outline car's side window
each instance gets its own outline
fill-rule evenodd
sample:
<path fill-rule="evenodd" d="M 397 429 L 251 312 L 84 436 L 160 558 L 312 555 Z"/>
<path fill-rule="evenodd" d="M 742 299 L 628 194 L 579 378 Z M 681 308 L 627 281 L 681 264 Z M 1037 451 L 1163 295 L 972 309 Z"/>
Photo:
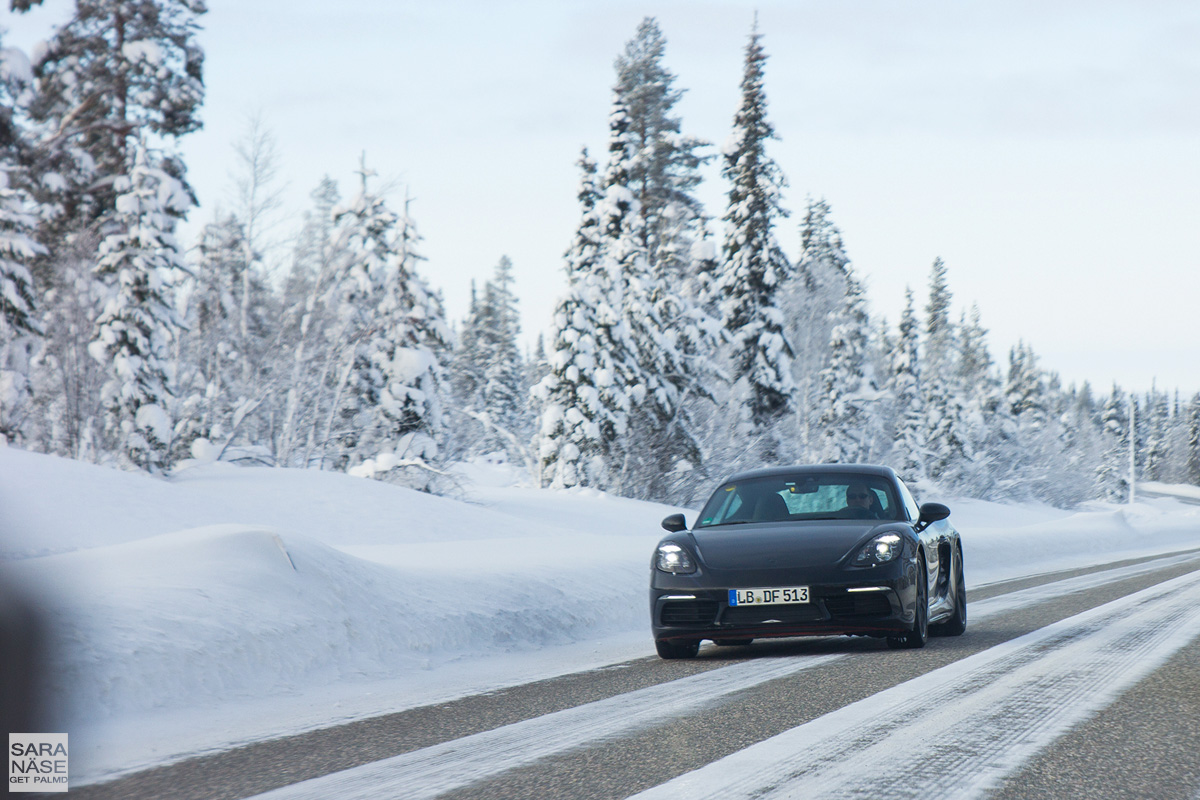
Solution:
<path fill-rule="evenodd" d="M 916 521 L 919 517 L 919 507 L 904 482 L 897 480 L 899 486 L 903 505 L 908 516 L 908 521 Z"/>

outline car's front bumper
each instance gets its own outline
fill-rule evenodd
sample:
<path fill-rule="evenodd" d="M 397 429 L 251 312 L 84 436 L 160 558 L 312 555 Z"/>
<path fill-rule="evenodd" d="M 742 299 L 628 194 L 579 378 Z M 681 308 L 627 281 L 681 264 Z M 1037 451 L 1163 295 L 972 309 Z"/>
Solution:
<path fill-rule="evenodd" d="M 721 576 L 713 574 L 698 578 L 655 572 L 650 592 L 651 627 L 655 640 L 692 641 L 706 639 L 735 639 L 827 635 L 858 635 L 887 636 L 911 630 L 915 616 L 915 565 L 904 562 L 876 570 L 856 570 L 850 574 Z M 767 588 L 779 586 L 808 586 L 810 601 L 806 603 L 730 606 L 729 589 Z"/>

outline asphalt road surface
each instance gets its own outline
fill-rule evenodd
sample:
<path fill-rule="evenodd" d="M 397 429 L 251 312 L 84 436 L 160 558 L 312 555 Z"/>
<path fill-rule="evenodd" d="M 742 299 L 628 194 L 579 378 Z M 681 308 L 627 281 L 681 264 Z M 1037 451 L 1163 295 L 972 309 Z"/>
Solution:
<path fill-rule="evenodd" d="M 668 662 L 649 658 L 249 746 L 132 775 L 110 783 L 71 788 L 71 798 L 122 798 L 313 800 L 364 798 L 552 798 L 587 799 L 750 798 L 932 797 L 955 798 L 1143 798 L 1195 800 L 1200 796 L 1200 556 L 1200 550 L 973 588 L 969 594 L 969 630 L 962 637 L 934 638 L 920 651 L 891 651 L 881 640 L 841 637 L 760 641 L 745 647 L 704 646 L 697 660 Z"/>

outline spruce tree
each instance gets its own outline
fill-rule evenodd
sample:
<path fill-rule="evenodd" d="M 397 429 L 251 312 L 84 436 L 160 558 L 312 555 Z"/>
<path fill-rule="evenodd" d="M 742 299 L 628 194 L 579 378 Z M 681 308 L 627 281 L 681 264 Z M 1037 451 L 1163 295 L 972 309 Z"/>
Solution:
<path fill-rule="evenodd" d="M 920 374 L 919 349 L 919 324 L 915 314 L 913 291 L 906 286 L 906 301 L 899 325 L 899 332 L 890 361 L 891 372 L 889 386 L 894 405 L 894 443 L 889 461 L 906 482 L 918 484 L 926 478 L 925 462 L 927 453 Z"/>
<path fill-rule="evenodd" d="M 703 208 L 692 192 L 701 181 L 698 168 L 709 159 L 699 153 L 708 143 L 681 134 L 681 119 L 673 112 L 684 91 L 675 87 L 676 76 L 663 65 L 666 41 L 655 19 L 648 16 L 639 24 L 635 38 L 629 41 L 616 60 L 616 98 L 626 112 L 631 149 L 625 182 L 637 201 L 641 224 L 638 232 L 650 271 L 655 277 L 675 282 L 684 276 L 691 260 L 692 243 L 700 232 Z"/>
<path fill-rule="evenodd" d="M 878 419 L 874 406 L 879 399 L 869 353 L 869 321 L 863 287 L 851 272 L 845 278 L 845 295 L 837 323 L 831 332 L 829 365 L 821 373 L 823 391 L 819 421 L 821 436 L 820 458 L 823 462 L 849 464 L 872 461 L 879 433 Z"/>
<path fill-rule="evenodd" d="M 225 449 L 234 433 L 234 417 L 243 383 L 240 376 L 239 317 L 238 287 L 239 277 L 246 267 L 243 229 L 234 217 L 225 216 L 206 224 L 200 235 L 195 262 L 188 280 L 187 330 L 182 337 L 183 366 L 178 377 L 180 391 L 195 422 L 188 435 L 190 439 L 204 439 Z"/>
<path fill-rule="evenodd" d="M 334 292 L 338 302 L 334 341 L 344 342 L 327 438 L 338 446 L 337 467 L 357 469 L 361 474 L 406 481 L 419 488 L 430 488 L 430 467 L 437 461 L 442 430 L 442 351 L 448 346 L 449 334 L 439 300 L 417 274 L 419 236 L 406 206 L 402 217 L 391 211 L 382 197 L 369 192 L 367 182 L 372 173 L 362 166 L 362 189 L 350 206 L 334 215 L 339 227 L 338 245 L 346 257 Z"/>
<path fill-rule="evenodd" d="M 104 427 L 107 443 L 123 464 L 154 472 L 168 469 L 174 456 L 175 432 L 172 417 L 173 394 L 167 374 L 168 349 L 181 324 L 172 306 L 171 283 L 184 268 L 182 256 L 174 239 L 175 220 L 190 206 L 190 196 L 176 179 L 153 162 L 145 147 L 138 147 L 130 176 L 116 180 L 114 187 L 118 193 L 109 226 L 113 229 L 101 244 L 95 273 L 112 291 L 95 327 L 89 351 L 95 360 L 107 366 L 108 380 L 102 389 L 101 402 L 105 412 Z"/>
<path fill-rule="evenodd" d="M 1192 399 L 1187 409 L 1187 440 L 1185 470 L 1185 481 L 1196 486 L 1200 486 L 1200 391 Z"/>
<path fill-rule="evenodd" d="M 1103 454 L 1096 470 L 1096 489 L 1099 496 L 1112 502 L 1124 502 L 1128 499 L 1129 485 L 1129 424 L 1127 395 L 1115 384 L 1101 411 L 1100 420 Z"/>
<path fill-rule="evenodd" d="M 793 409 L 794 384 L 791 372 L 792 348 L 785 335 L 783 315 L 777 304 L 777 293 L 790 274 L 790 265 L 774 237 L 774 222 L 787 215 L 780 202 L 780 192 L 785 183 L 781 170 L 766 152 L 766 142 L 776 136 L 768 119 L 763 68 L 766 59 L 756 27 L 746 47 L 741 104 L 735 116 L 733 131 L 723 150 L 723 175 L 729 182 L 723 260 L 718 285 L 721 315 L 732 340 L 731 376 L 744 438 L 761 440 L 762 452 L 752 456 L 753 460 L 772 462 L 784 459 L 783 444 L 771 429 Z"/>
<path fill-rule="evenodd" d="M 29 190 L 31 174 L 28 168 L 32 149 L 17 115 L 17 98 L 27 94 L 31 75 L 16 65 L 27 66 L 15 51 L 5 51 L 0 30 L 0 441 L 23 441 L 22 429 L 31 409 L 30 362 L 40 344 L 44 329 L 39 317 L 32 268 L 35 259 L 47 251 L 35 238 L 39 214 L 43 213 Z"/>
<path fill-rule="evenodd" d="M 1139 425 L 1144 431 L 1144 445 L 1142 449 L 1142 479 L 1149 481 L 1161 481 L 1163 477 L 1168 447 L 1168 430 L 1170 422 L 1169 398 L 1167 394 L 1159 391 L 1152 385 L 1145 402 L 1145 416 L 1139 419 Z"/>
<path fill-rule="evenodd" d="M 1003 402 L 1001 385 L 986 343 L 987 330 L 983 327 L 978 306 L 973 305 L 968 316 L 964 314 L 958 326 L 957 381 L 963 405 L 962 430 L 971 458 L 961 466 L 958 482 L 960 490 L 985 499 L 999 498 L 1005 491 L 1004 487 L 1022 479 L 1012 474 L 1022 453 L 1015 449 L 1016 430 Z"/>
<path fill-rule="evenodd" d="M 845 302 L 847 281 L 850 276 L 850 261 L 845 251 L 840 230 L 832 220 L 830 206 L 826 201 L 810 199 L 800 229 L 802 247 L 794 273 L 782 286 L 778 303 L 787 321 L 785 333 L 794 350 L 792 369 L 795 382 L 802 449 L 805 459 L 820 449 L 816 440 L 819 434 L 823 383 L 820 374 L 828 367 L 833 329 L 839 321 L 839 311 Z"/>
<path fill-rule="evenodd" d="M 393 253 L 385 266 L 374 334 L 368 345 L 369 359 L 378 366 L 382 379 L 382 390 L 373 416 L 374 440 L 380 442 L 375 456 L 376 468 L 390 479 L 427 490 L 433 487 L 444 431 L 444 366 L 451 340 L 441 300 L 420 275 L 418 266 L 425 258 L 418 250 L 421 239 L 411 214 L 411 199 L 406 196 L 403 211 L 399 218 Z"/>
<path fill-rule="evenodd" d="M 950 318 L 951 295 L 946 278 L 946 268 L 942 259 L 936 258 L 931 270 L 929 299 L 926 308 L 925 336 L 922 370 L 923 403 L 925 415 L 924 436 L 928 452 L 926 467 L 930 478 L 952 484 L 973 455 L 969 449 L 970 443 L 962 427 L 964 406 L 956 376 L 957 332 Z"/>
<path fill-rule="evenodd" d="M 458 409 L 465 418 L 456 427 L 456 446 L 463 454 L 478 455 L 501 452 L 514 460 L 523 458 L 530 420 L 528 415 L 526 372 L 517 343 L 519 320 L 516 297 L 513 291 L 513 264 L 507 256 L 503 255 L 480 295 L 472 283 L 470 308 L 452 359 L 453 384 Z M 467 432 L 479 428 L 479 433 Z"/>
<path fill-rule="evenodd" d="M 203 52 L 194 39 L 199 29 L 197 17 L 206 11 L 204 0 L 76 0 L 73 17 L 55 31 L 34 66 L 39 91 L 30 111 L 35 119 L 56 131 L 44 144 L 49 149 L 79 148 L 93 166 L 90 185 L 72 187 L 73 196 L 66 199 L 68 219 L 81 221 L 81 212 L 93 219 L 108 212 L 116 198 L 112 179 L 129 173 L 138 136 L 151 140 L 174 139 L 200 128 L 199 110 L 204 99 Z"/>
<path fill-rule="evenodd" d="M 595 180 L 596 166 L 584 150 L 579 163 L 582 174 L 578 196 L 582 215 L 572 246 L 566 254 L 568 289 L 556 306 L 553 321 L 553 338 L 547 358 L 549 371 L 534 390 L 542 406 L 538 434 L 538 474 L 541 485 L 557 487 L 590 486 L 608 489 L 616 478 L 621 450 L 620 438 L 626 433 L 632 400 L 627 389 L 636 379 L 636 352 L 620 316 L 620 276 L 613 273 L 611 260 L 602 251 L 603 237 L 599 193 Z"/>
<path fill-rule="evenodd" d="M 30 362 L 36 343 L 45 331 L 38 317 L 32 274 L 29 265 L 36 256 L 45 252 L 45 248 L 32 238 L 35 228 L 34 202 L 28 193 L 14 185 L 15 163 L 0 161 L 0 440 L 19 441 L 22 427 L 30 408 Z M 0 149 L 0 160 L 5 157 Z"/>

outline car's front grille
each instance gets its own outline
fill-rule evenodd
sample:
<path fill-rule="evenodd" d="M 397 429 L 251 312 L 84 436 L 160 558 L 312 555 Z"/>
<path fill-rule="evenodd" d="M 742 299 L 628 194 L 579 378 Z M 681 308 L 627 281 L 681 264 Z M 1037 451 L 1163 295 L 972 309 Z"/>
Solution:
<path fill-rule="evenodd" d="M 823 618 L 821 611 L 814 603 L 800 604 L 744 606 L 733 606 L 726 609 L 722 617 L 723 624 L 740 626 L 764 624 L 773 622 L 788 623 L 817 621 Z"/>
<path fill-rule="evenodd" d="M 661 614 L 661 621 L 664 626 L 707 625 L 712 624 L 717 614 L 718 604 L 715 600 L 697 599 L 693 600 L 674 600 L 665 602 L 662 607 Z"/>
<path fill-rule="evenodd" d="M 852 593 L 844 595 L 825 597 L 824 601 L 826 608 L 833 617 L 844 617 L 879 616 L 890 614 L 892 610 L 888 597 L 882 593 L 870 592 L 872 593 Z"/>

